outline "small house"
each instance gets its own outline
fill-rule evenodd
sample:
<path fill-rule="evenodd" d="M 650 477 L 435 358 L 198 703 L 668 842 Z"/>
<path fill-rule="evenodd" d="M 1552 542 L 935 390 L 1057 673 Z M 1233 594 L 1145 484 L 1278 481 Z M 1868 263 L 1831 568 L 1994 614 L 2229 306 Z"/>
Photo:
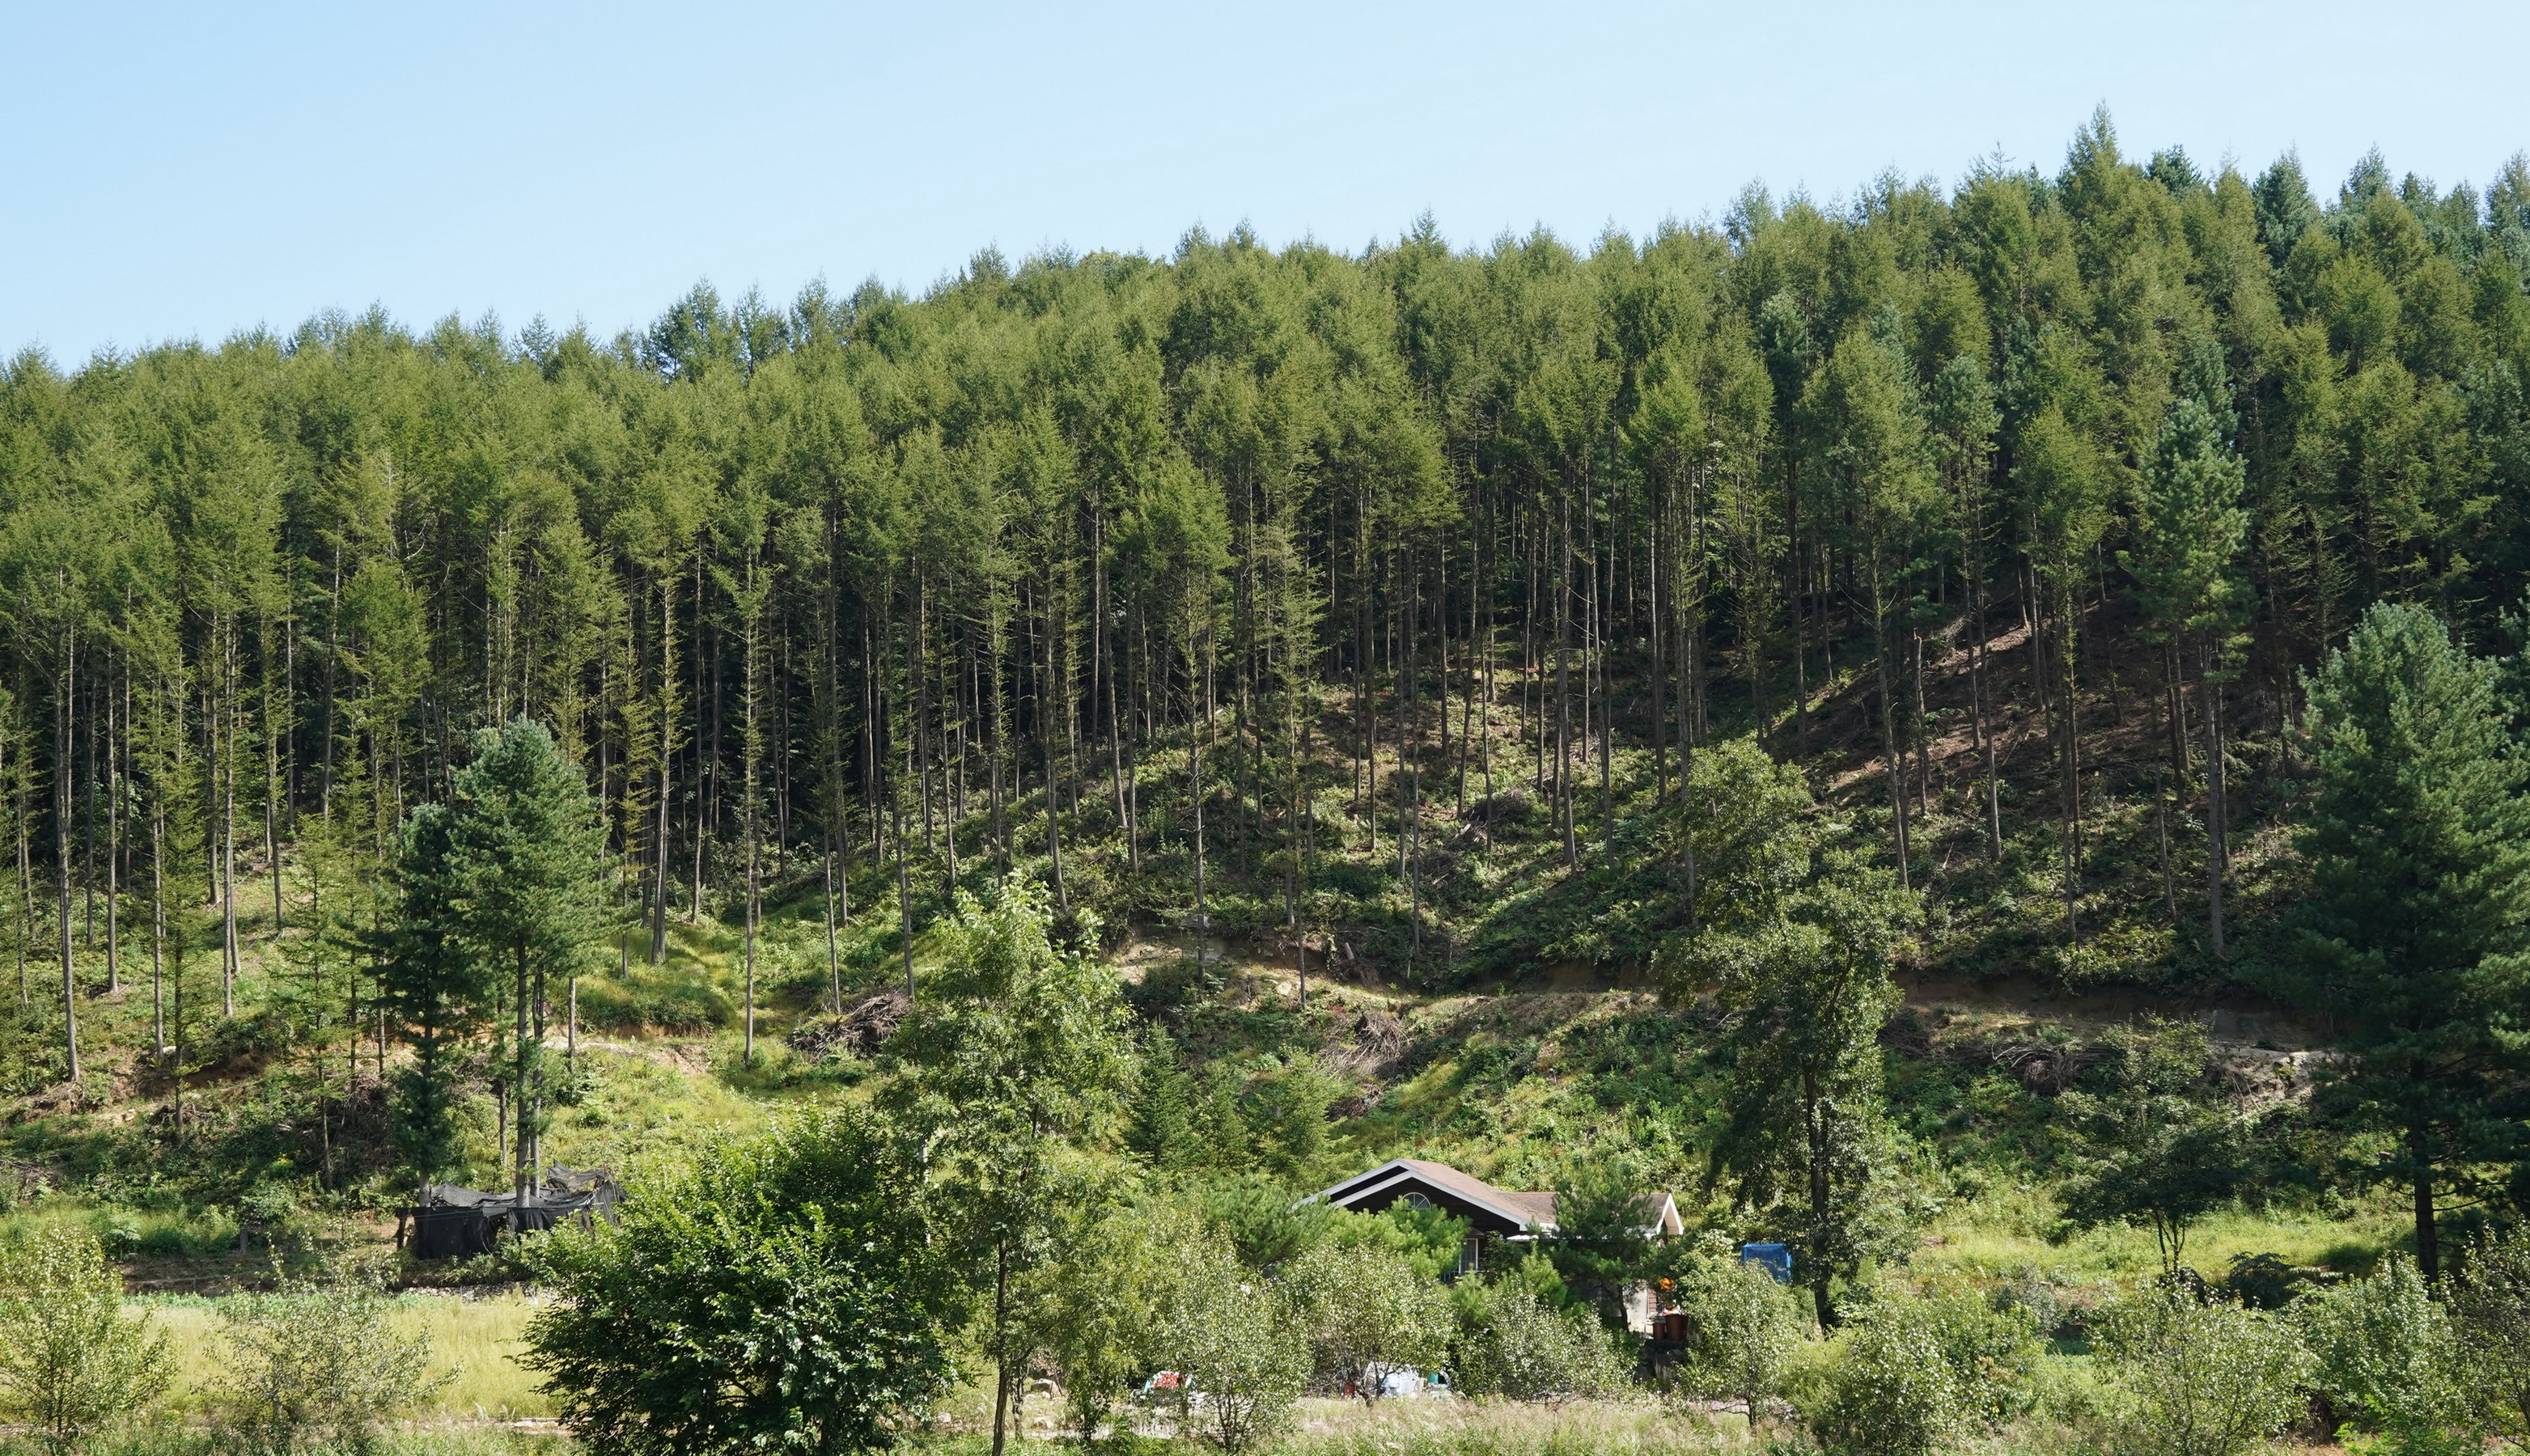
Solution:
<path fill-rule="evenodd" d="M 1553 1191 L 1502 1189 L 1442 1162 L 1400 1158 L 1332 1186 L 1305 1200 L 1353 1212 L 1378 1213 L 1396 1205 L 1434 1209 L 1468 1221 L 1470 1234 L 1460 1256 L 1459 1274 L 1478 1268 L 1483 1245 L 1490 1241 L 1525 1242 L 1557 1233 L 1557 1196 Z M 1637 1233 L 1656 1240 L 1683 1232 L 1683 1225 L 1672 1193 L 1647 1189 L 1635 1202 L 1642 1220 Z M 1654 1315 L 1654 1300 L 1648 1288 L 1630 1291 L 1626 1300 L 1628 1321 L 1647 1334 Z"/>

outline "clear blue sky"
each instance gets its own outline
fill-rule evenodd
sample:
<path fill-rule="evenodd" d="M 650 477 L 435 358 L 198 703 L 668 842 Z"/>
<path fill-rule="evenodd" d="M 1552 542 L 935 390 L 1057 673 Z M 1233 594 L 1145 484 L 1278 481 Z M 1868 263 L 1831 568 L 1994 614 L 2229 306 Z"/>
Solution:
<path fill-rule="evenodd" d="M 1428 212 L 1461 244 L 1542 224 L 1573 240 L 1720 213 L 1747 181 L 1833 198 L 1886 168 L 1950 180 L 1992 152 L 2055 168 L 2073 130 L 2104 100 L 2132 155 L 2173 142 L 2253 171 L 2291 145 L 2325 188 L 2375 143 L 2395 172 L 2481 183 L 2530 136 L 2530 7 L 2519 4 L 1588 4 L 969 5 L 651 4 L 130 5 L 0 3 L 0 352 L 36 345 L 70 364 L 100 349 L 295 324 L 318 309 L 381 304 L 410 323 L 493 310 L 514 329 L 537 314 L 610 333 L 648 320 L 698 278 L 786 299 L 812 277 L 846 290 L 868 276 L 918 292 L 989 243 L 1016 257 L 1049 245 L 1166 252 L 1192 223 L 1357 248 Z"/>

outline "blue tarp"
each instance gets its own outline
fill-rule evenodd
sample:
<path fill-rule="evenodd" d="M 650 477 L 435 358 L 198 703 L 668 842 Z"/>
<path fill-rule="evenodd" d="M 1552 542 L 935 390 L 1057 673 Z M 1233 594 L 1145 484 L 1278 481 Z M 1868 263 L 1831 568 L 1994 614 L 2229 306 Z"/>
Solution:
<path fill-rule="evenodd" d="M 1793 1258 L 1788 1246 L 1780 1243 L 1744 1243 L 1740 1252 L 1741 1262 L 1757 1264 L 1767 1268 L 1779 1284 L 1789 1284 Z"/>

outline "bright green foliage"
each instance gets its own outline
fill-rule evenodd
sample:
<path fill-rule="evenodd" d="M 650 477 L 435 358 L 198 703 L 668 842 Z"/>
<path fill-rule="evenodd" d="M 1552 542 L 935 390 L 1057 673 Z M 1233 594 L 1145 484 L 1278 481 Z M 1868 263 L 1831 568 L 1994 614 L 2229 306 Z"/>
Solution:
<path fill-rule="evenodd" d="M 1189 1211 L 1177 1211 L 1155 1224 L 1144 1252 L 1149 1278 L 1156 1289 L 1153 1363 L 1184 1376 L 1170 1404 L 1179 1429 L 1201 1434 L 1227 1451 L 1242 1451 L 1276 1434 L 1286 1426 L 1311 1369 L 1310 1343 L 1287 1288 L 1239 1263 L 1226 1238 Z"/>
<path fill-rule="evenodd" d="M 2068 1227 L 2086 1230 L 2118 1221 L 2151 1227 L 2166 1274 L 2175 1274 L 2183 1262 L 2187 1232 L 2193 1223 L 2234 1199 L 2254 1176 L 2249 1126 L 2242 1113 L 2205 1086 L 2210 1048 L 2203 1032 L 2194 1025 L 2157 1021 L 2113 1029 L 2106 1039 L 2114 1057 L 2114 1089 L 2102 1095 L 2071 1090 L 2059 1099 L 2060 1109 L 2080 1140 L 2080 1162 L 2059 1199 Z"/>
<path fill-rule="evenodd" d="M 1319 1376 L 1353 1385 L 1365 1400 L 1375 1400 L 1381 1392 L 1374 1367 L 1424 1369 L 1438 1364 L 1445 1356 L 1451 1331 L 1451 1307 L 1445 1289 L 1397 1252 L 1379 1246 L 1328 1238 L 1313 1245 L 1277 1273 L 1288 1286 L 1298 1321 L 1307 1333 Z"/>
<path fill-rule="evenodd" d="M 1630 1375 L 1629 1364 L 1587 1311 L 1557 1309 L 1526 1278 L 1507 1277 L 1484 1291 L 1461 1316 L 1461 1327 L 1454 1365 L 1459 1389 L 1470 1395 L 1498 1395 L 1516 1400 L 1552 1400 L 1612 1395 L 1623 1389 Z"/>
<path fill-rule="evenodd" d="M 538 1271 L 558 1299 L 529 1322 L 523 1363 L 546 1377 L 571 1428 L 595 1448 L 670 1456 L 740 1449 L 830 1453 L 885 1449 L 901 1424 L 945 1390 L 956 1374 L 949 1341 L 963 1296 L 955 1248 L 929 1237 L 934 1206 L 905 1145 L 869 1114 L 836 1110 L 798 1116 L 759 1138 L 720 1142 L 687 1160 L 635 1166 L 617 1222 L 559 1229 L 537 1246 Z"/>
<path fill-rule="evenodd" d="M 2135 581 L 2137 602 L 2162 633 L 2211 633 L 2225 652 L 2248 605 L 2247 588 L 2232 572 L 2246 536 L 2247 517 L 2240 506 L 2246 469 L 2218 429 L 2211 406 L 2193 397 L 2180 400 L 2164 425 L 2135 490 L 2136 547 L 2119 558 Z"/>
<path fill-rule="evenodd" d="M 1683 1387 L 1696 1393 L 1731 1396 L 1744 1402 L 1754 1422 L 1764 1402 L 1780 1392 L 1799 1345 L 1812 1323 L 1797 1294 L 1761 1266 L 1732 1259 L 1697 1259 L 1678 1270 L 1667 1300 L 1689 1319 L 1689 1349 L 1679 1371 Z"/>
<path fill-rule="evenodd" d="M 1970 1429 L 1973 1394 L 1944 1348 L 1942 1321 L 1929 1302 L 1895 1291 L 1875 1300 L 1860 1316 L 1838 1364 L 1830 1374 L 1817 1408 L 1807 1413 L 1810 1425 L 1830 1450 L 1863 1456 L 1928 1456 L 1947 1451 Z"/>
<path fill-rule="evenodd" d="M 92 1236 L 49 1228 L 0 1248 L 0 1412 L 31 1429 L 49 1452 L 69 1452 L 111 1426 L 148 1408 L 169 1384 L 174 1368 L 165 1336 L 155 1331 L 145 1316 L 127 1317 L 122 1310 L 122 1279 Z"/>
<path fill-rule="evenodd" d="M 1161 1359 L 1158 1336 L 1162 1286 L 1153 1259 L 1190 1223 L 1176 1206 L 1117 1207 L 1092 1201 L 1058 1232 L 1063 1255 L 1030 1271 L 1020 1295 L 1038 1334 L 1042 1356 L 1059 1372 L 1066 1402 L 1066 1425 L 1085 1443 L 1108 1419 L 1115 1406 Z"/>
<path fill-rule="evenodd" d="M 2145 1456 L 2233 1456 L 2256 1449 L 2302 1415 L 2307 1406 L 2302 1391 L 2314 1366 L 2291 1326 L 2277 1316 L 2224 1302 L 2206 1302 L 2181 1289 L 2150 1290 L 2100 1312 L 2093 1342 L 2127 1402 L 2116 1420 L 2119 1448 Z"/>
<path fill-rule="evenodd" d="M 1893 635 L 1904 578 L 1942 498 L 1938 493 L 1914 381 L 1902 355 L 1864 322 L 1855 322 L 1824 366 L 1812 375 L 1800 404 L 1823 480 L 1822 503 L 1830 518 L 1843 524 L 1870 614 L 1881 743 L 1896 838 L 1894 846 L 1900 886 L 1908 884 L 1908 801 L 1901 770 Z"/>
<path fill-rule="evenodd" d="M 2515 1449 L 2530 1449 L 2530 1234 L 2518 1229 L 2478 1245 L 2449 1288 L 2449 1311 L 2462 1357 L 2459 1374 L 2475 1417 L 2487 1430 L 2511 1443 Z"/>
<path fill-rule="evenodd" d="M 427 1398 L 441 1382 L 428 1377 L 429 1334 L 398 1329 L 393 1303 L 375 1281 L 355 1276 L 318 1283 L 285 1279 L 273 1290 L 230 1295 L 218 1305 L 226 1347 L 218 1398 L 229 1429 L 250 1450 L 281 1456 L 300 1450 L 364 1453 L 377 1449 L 385 1424 Z"/>
<path fill-rule="evenodd" d="M 2375 1274 L 2302 1296 L 2286 1309 L 2315 1362 L 2314 1382 L 2342 1418 L 2393 1428 L 2454 1425 L 2463 1415 L 2460 1351 L 2451 1319 L 2405 1257 L 2392 1254 Z"/>
<path fill-rule="evenodd" d="M 2307 687 L 2319 788 L 2300 845 L 2311 866 L 2311 891 L 2299 914 L 2297 992 L 2309 1005 L 2340 1016 L 2353 1066 L 2326 1095 L 2326 1105 L 2387 1134 L 2382 1154 L 2359 1172 L 2412 1193 L 2418 1262 L 2429 1282 L 2439 1274 L 2435 1199 L 2445 1186 L 2470 1187 L 2471 1165 L 2519 1155 L 2520 1125 L 2505 1113 L 2525 1054 L 2516 1029 L 2530 1013 L 2530 799 L 2522 794 L 2527 764 L 2511 740 L 2497 699 L 2497 669 L 2454 644 L 2442 623 L 2419 607 L 2376 606 Z"/>
<path fill-rule="evenodd" d="M 1013 880 L 988 902 L 961 892 L 954 918 L 941 928 L 945 955 L 887 1048 L 904 1072 L 879 1094 L 945 1187 L 932 1237 L 963 1251 L 989 1303 L 982 1325 L 986 1352 L 1000 1370 L 995 1433 L 1001 1433 L 1014 1379 L 1040 1338 L 1029 1326 L 1027 1304 L 1014 1294 L 1034 1270 L 1060 1252 L 1060 1227 L 1114 1175 L 1078 1152 L 1114 1127 L 1133 1073 L 1115 971 L 1082 946 L 1058 945 L 1052 938 L 1052 908 L 1043 887 Z"/>
<path fill-rule="evenodd" d="M 1883 1068 L 1877 1033 L 1899 998 L 1888 969 L 1921 915 L 1919 901 L 1892 874 L 1806 824 L 1778 821 L 1761 832 L 1783 842 L 1762 857 L 1772 870 L 1720 918 L 1664 950 L 1662 969 L 1674 994 L 1711 988 L 1732 1015 L 1720 1052 L 1731 1070 L 1723 1101 L 1724 1122 L 1715 1132 L 1708 1179 L 1729 1184 L 1737 1206 L 1761 1212 L 1795 1252 L 1795 1278 L 1809 1286 L 1820 1322 L 1832 1322 L 1831 1287 L 1894 1238 L 1897 1224 L 1883 1177 L 1890 1161 L 1880 1089 Z"/>
<path fill-rule="evenodd" d="M 1936 1289 L 1919 1296 L 1926 1319 L 1962 1393 L 1963 1407 L 1971 1419 L 1992 1427 L 2027 1413 L 2035 1398 L 2036 1360 L 2041 1348 L 2036 1321 L 2027 1305 L 1997 1300 L 1983 1289 L 1955 1286 Z"/>

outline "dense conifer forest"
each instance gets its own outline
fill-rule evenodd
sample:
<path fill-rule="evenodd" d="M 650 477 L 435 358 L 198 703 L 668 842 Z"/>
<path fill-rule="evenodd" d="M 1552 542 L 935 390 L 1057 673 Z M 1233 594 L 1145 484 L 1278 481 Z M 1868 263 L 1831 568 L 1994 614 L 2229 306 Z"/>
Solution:
<path fill-rule="evenodd" d="M 1144 1425 L 1236 1451 L 1277 1439 L 1297 1401 L 1445 1365 L 1484 1396 L 1558 1403 L 1558 1422 L 1482 1436 L 1543 1450 L 1653 1388 L 1684 1400 L 1608 1448 L 1743 1450 L 1799 1427 L 1830 1451 L 2257 1449 L 2272 1435 L 2530 1440 L 2530 1085 L 2516 1028 L 2530 1009 L 2530 156 L 2448 191 L 2368 155 L 2332 189 L 2288 155 L 2256 172 L 2122 153 L 2102 110 L 2054 171 L 1991 160 L 1951 186 L 1889 175 L 1834 201 L 1748 188 L 1721 218 L 1575 245 L 1542 232 L 1465 248 L 1426 222 L 1357 252 L 1190 232 L 1171 256 L 982 253 L 921 296 L 811 286 L 787 306 L 698 287 L 639 332 L 351 316 L 67 363 L 25 351 L 0 379 L 0 894 L 19 991 L 0 1012 L 0 1404 L 35 1412 L 12 1362 L 56 1326 L 49 1387 L 105 1392 L 39 1417 L 56 1449 L 165 1404 L 173 1374 L 122 1283 L 220 1292 L 224 1335 L 175 1310 L 193 1366 L 245 1350 L 248 1374 L 195 1370 L 206 1419 L 287 1450 L 321 1419 L 354 1446 L 408 1409 L 558 1414 L 592 1450 L 921 1447 L 946 1405 L 999 1452 L 1047 1379 L 1083 1445 Z M 1490 1243 L 1432 1203 L 1340 1214 L 1303 1196 L 1395 1155 L 1452 1159 L 1548 1213 Z M 627 1169 L 622 1216 L 454 1258 L 382 1250 L 448 1198 L 594 1198 L 597 1160 Z M 386 1283 L 545 1282 L 490 1315 L 393 1313 Z M 443 1399 L 421 1325 L 502 1350 Z M 294 1407 L 290 1341 L 366 1376 Z M 1793 1291 L 1735 1256 L 1744 1238 L 1791 1250 Z"/>
<path fill-rule="evenodd" d="M 2228 953 L 2227 864 L 2258 823 L 2226 776 L 2288 768 L 2299 678 L 2371 601 L 2422 602 L 2474 641 L 2499 642 L 2529 569 L 2530 171 L 2515 157 L 2481 195 L 2362 163 L 2323 200 L 2290 155 L 2251 177 L 2172 151 L 2131 161 L 2102 115 L 2053 173 L 1992 163 L 1949 189 L 1889 175 L 1838 202 L 1747 189 L 1721 220 L 1573 245 L 1542 234 L 1459 251 L 1425 225 L 1359 254 L 1190 233 L 1173 257 L 984 254 L 920 297 L 810 288 L 787 308 L 698 288 L 639 334 L 447 321 L 417 335 L 375 313 L 60 365 L 21 355 L 0 392 L 0 578 L 8 619 L 0 728 L 23 1000 L 47 1000 L 65 1075 L 82 998 L 165 979 L 170 926 L 210 906 L 220 964 L 186 1014 L 234 1009 L 240 926 L 291 917 L 283 865 L 303 844 L 377 865 L 408 808 L 438 796 L 478 726 L 544 721 L 600 796 L 632 960 L 660 956 L 672 922 L 814 887 L 840 923 L 917 927 L 946 885 L 1024 868 L 1071 913 L 1314 934 L 1426 983 L 1530 960 L 1643 964 L 1667 914 L 1625 894 L 1625 866 L 1691 878 L 1695 846 L 1658 816 L 1708 744 L 1745 733 L 1834 790 L 1907 883 L 2041 890 L 2017 918 L 1961 899 L 1950 950 L 2075 979 L 2207 974 Z M 1494 915 L 1464 852 L 1506 815 L 1543 815 L 1561 869 L 1605 880 L 1587 916 Z"/>

